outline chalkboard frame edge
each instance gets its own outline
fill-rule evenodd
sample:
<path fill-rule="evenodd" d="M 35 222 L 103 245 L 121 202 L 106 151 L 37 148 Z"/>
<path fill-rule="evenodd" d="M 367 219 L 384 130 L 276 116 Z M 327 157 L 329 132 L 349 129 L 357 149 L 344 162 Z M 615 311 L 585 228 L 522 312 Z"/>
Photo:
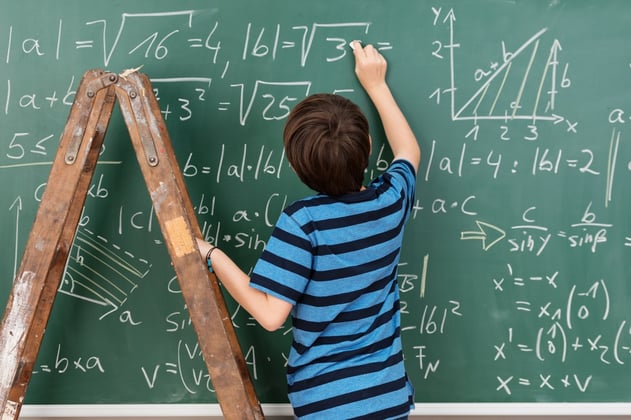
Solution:
<path fill-rule="evenodd" d="M 568 403 L 555 402 L 551 403 L 514 403 L 510 402 L 502 403 L 498 402 L 486 403 L 418 403 L 411 412 L 411 416 L 419 417 L 434 416 L 481 416 L 512 415 L 516 416 L 533 415 L 565 416 L 569 415 L 588 416 L 614 416 L 631 415 L 631 403 L 622 402 Z M 181 419 L 185 417 L 222 417 L 219 404 L 207 404 L 60 404 L 24 405 L 21 412 L 20 419 L 25 420 L 37 418 L 47 418 L 64 417 L 68 418 L 93 417 L 97 413 L 99 418 L 112 418 L 129 417 L 140 418 L 177 417 Z M 287 404 L 279 404 L 261 403 L 262 409 L 266 416 L 292 416 L 291 406 Z"/>

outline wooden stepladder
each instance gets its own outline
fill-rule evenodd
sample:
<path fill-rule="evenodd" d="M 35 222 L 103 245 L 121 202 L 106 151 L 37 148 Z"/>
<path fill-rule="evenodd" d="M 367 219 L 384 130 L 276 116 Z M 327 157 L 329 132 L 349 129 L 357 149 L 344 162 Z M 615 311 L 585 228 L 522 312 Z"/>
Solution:
<path fill-rule="evenodd" d="M 77 227 L 115 103 L 118 100 L 159 223 L 223 414 L 227 419 L 264 419 L 263 414 L 216 278 L 209 272 L 200 255 L 195 240 L 201 233 L 165 124 L 148 78 L 134 70 L 118 74 L 90 69 L 84 75 L 76 94 L 47 183 L 0 326 L 0 420 L 17 419 L 36 360 Z"/>

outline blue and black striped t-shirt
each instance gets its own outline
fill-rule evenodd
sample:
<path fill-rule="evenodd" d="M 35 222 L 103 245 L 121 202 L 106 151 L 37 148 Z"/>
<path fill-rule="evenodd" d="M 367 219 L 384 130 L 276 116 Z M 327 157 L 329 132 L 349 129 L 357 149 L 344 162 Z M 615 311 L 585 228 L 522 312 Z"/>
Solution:
<path fill-rule="evenodd" d="M 287 375 L 290 400 L 297 418 L 398 418 L 407 416 L 413 403 L 413 392 L 404 370 L 400 331 L 399 297 L 397 275 L 404 224 L 410 213 L 415 193 L 415 171 L 406 160 L 395 160 L 387 170 L 362 191 L 338 197 L 318 195 L 295 202 L 283 211 L 261 257 L 253 270 L 250 286 L 292 303 L 293 342 L 289 357 Z"/>

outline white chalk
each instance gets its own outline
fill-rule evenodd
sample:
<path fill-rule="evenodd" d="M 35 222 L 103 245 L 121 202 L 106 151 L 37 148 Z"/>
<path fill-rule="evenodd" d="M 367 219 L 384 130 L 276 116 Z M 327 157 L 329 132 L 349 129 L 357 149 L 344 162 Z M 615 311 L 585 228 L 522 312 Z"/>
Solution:
<path fill-rule="evenodd" d="M 355 50 L 355 46 L 353 45 L 357 42 L 358 43 L 361 41 L 353 40 L 355 41 L 351 41 L 349 44 L 350 48 L 353 50 Z"/>

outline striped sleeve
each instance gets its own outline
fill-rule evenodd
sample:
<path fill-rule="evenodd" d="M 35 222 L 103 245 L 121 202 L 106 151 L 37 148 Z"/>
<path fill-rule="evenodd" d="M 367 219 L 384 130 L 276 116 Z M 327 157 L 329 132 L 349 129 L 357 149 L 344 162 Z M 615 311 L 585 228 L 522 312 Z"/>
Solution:
<path fill-rule="evenodd" d="M 313 261 L 312 246 L 306 234 L 295 220 L 285 210 L 280 216 L 265 249 L 255 266 L 250 279 L 250 286 L 295 305 L 298 300 L 303 293 L 311 276 Z M 282 278 L 282 283 L 277 281 Z"/>
<path fill-rule="evenodd" d="M 402 191 L 404 196 L 407 201 L 405 207 L 407 211 L 404 218 L 406 219 L 412 209 L 414 204 L 416 185 L 416 174 L 411 164 L 407 160 L 399 159 L 393 162 L 388 173 L 392 174 L 390 181 L 394 186 Z"/>

